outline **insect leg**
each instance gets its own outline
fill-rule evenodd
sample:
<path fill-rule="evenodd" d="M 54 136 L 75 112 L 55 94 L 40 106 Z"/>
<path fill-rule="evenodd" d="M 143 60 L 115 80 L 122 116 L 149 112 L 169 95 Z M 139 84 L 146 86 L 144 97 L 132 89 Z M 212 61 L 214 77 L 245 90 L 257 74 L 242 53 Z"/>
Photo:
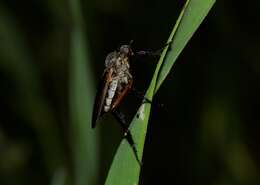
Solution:
<path fill-rule="evenodd" d="M 167 43 L 163 46 L 163 47 L 155 51 L 139 51 L 135 52 L 136 55 L 143 56 L 160 56 L 165 47 L 171 44 L 173 42 L 171 41 Z"/>
<path fill-rule="evenodd" d="M 139 158 L 137 153 L 137 149 L 131 133 L 126 122 L 125 117 L 122 112 L 121 112 L 117 109 L 113 111 L 113 114 L 117 120 L 120 124 L 120 125 L 122 128 L 124 132 L 124 137 L 125 137 L 132 148 L 134 153 L 135 157 L 140 165 L 142 165 L 142 163 Z"/>
<path fill-rule="evenodd" d="M 132 88 L 131 91 L 131 93 L 135 96 L 140 99 L 142 99 L 142 104 L 148 103 L 152 104 L 152 101 L 145 97 L 144 95 L 145 94 L 141 92 L 134 88 Z M 156 102 L 155 106 L 158 108 L 164 107 L 163 106 L 163 104 Z M 137 118 L 139 118 L 139 114 L 137 114 Z"/>
<path fill-rule="evenodd" d="M 142 51 L 138 51 L 134 54 L 136 55 L 141 56 L 160 56 L 161 52 L 160 50 L 154 51 L 146 51 L 140 50 Z"/>
<path fill-rule="evenodd" d="M 131 91 L 132 94 L 138 98 L 143 100 L 143 103 L 150 103 L 151 105 L 152 101 L 145 97 L 144 93 L 141 92 L 134 88 L 132 88 Z"/>

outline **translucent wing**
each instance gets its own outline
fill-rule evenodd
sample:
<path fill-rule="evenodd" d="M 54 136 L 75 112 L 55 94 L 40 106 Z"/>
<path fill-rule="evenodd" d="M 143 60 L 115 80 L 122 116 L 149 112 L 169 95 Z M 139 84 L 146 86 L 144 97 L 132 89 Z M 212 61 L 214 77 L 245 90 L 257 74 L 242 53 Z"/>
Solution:
<path fill-rule="evenodd" d="M 92 115 L 92 127 L 93 129 L 96 125 L 97 119 L 102 116 L 104 112 L 103 109 L 104 103 L 108 89 L 110 81 L 111 77 L 112 79 L 112 74 L 113 70 L 111 68 L 107 70 L 106 69 L 99 83 L 98 89 L 96 95 L 95 101 L 94 103 L 94 107 Z"/>

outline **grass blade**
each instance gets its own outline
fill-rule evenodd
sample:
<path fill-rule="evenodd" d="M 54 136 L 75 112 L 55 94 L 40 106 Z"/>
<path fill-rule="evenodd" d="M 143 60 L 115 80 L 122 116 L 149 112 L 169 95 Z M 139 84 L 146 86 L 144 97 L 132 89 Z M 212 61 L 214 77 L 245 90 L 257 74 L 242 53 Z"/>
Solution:
<path fill-rule="evenodd" d="M 73 26 L 71 34 L 71 48 L 70 73 L 70 106 L 72 139 L 74 170 L 74 185 L 98 184 L 98 175 L 99 157 L 98 152 L 99 141 L 98 132 L 91 129 L 91 117 L 94 94 L 94 90 L 93 77 L 89 58 L 89 51 L 86 42 L 85 30 L 83 27 L 83 21 L 80 3 L 80 0 L 71 0 L 70 5 L 72 14 Z"/>
<path fill-rule="evenodd" d="M 213 5 L 216 0 L 187 0 L 173 29 L 168 41 L 173 41 L 171 44 L 171 50 L 168 50 L 169 46 L 165 48 L 160 58 L 158 63 L 150 85 L 146 94 L 147 98 L 152 100 L 153 96 L 158 90 L 160 86 L 165 79 L 174 63 L 182 50 L 207 14 Z M 132 149 L 125 139 L 123 139 L 119 147 L 115 156 L 106 180 L 106 185 L 137 185 L 139 181 L 140 167 L 133 153 Z M 140 117 L 135 116 L 130 126 L 131 131 L 137 146 L 138 153 L 140 160 L 142 157 L 143 149 L 144 145 L 148 122 L 150 113 L 151 105 L 149 104 L 143 104 L 139 109 L 137 113 Z"/>
<path fill-rule="evenodd" d="M 215 2 L 215 0 L 188 0 L 179 18 L 170 37 L 169 40 L 172 40 L 171 48 L 172 49 L 167 52 L 167 57 L 165 57 L 164 63 L 162 67 L 157 81 L 156 90 L 157 91 L 166 77 L 170 71 L 177 58 L 185 46 L 199 26 L 208 13 L 211 8 Z"/>

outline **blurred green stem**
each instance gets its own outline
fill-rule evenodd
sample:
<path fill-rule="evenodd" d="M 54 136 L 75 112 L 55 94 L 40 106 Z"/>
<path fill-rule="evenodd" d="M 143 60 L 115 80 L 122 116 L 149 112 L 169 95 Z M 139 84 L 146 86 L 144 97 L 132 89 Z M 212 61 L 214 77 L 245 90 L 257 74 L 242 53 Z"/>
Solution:
<path fill-rule="evenodd" d="M 71 45 L 70 74 L 70 104 L 72 136 L 71 144 L 72 144 L 74 160 L 74 184 L 77 185 L 97 184 L 98 178 L 99 155 L 98 149 L 99 145 L 98 138 L 98 132 L 91 130 L 91 126 L 90 122 L 92 113 L 92 107 L 94 96 L 93 79 L 89 57 L 89 51 L 86 42 L 86 32 L 83 26 L 83 19 L 79 0 L 70 0 L 70 4 L 72 17 Z"/>

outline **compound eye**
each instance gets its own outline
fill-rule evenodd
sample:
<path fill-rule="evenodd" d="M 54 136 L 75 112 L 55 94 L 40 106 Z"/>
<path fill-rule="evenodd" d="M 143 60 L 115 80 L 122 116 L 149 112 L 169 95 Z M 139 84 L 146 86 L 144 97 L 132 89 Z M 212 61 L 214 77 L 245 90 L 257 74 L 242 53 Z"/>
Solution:
<path fill-rule="evenodd" d="M 122 53 L 129 54 L 130 50 L 129 46 L 124 45 L 122 46 L 121 46 L 120 50 Z"/>

